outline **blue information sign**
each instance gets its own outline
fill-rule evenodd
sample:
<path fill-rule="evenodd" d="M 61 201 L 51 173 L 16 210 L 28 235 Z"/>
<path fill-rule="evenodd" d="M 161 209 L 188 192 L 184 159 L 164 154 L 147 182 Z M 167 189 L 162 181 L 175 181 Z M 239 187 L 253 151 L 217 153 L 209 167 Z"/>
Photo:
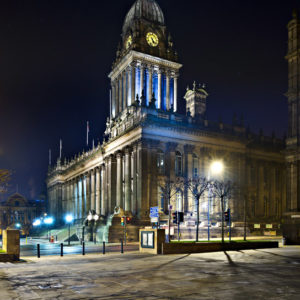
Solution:
<path fill-rule="evenodd" d="M 158 218 L 159 216 L 159 207 L 150 207 L 150 218 Z"/>

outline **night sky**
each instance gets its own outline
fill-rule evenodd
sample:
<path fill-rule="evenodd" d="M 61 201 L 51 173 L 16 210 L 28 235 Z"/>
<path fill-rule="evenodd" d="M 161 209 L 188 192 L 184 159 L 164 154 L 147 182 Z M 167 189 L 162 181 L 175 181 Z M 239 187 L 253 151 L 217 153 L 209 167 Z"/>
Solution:
<path fill-rule="evenodd" d="M 63 156 L 69 156 L 84 150 L 86 138 L 86 122 L 90 121 L 90 140 L 102 140 L 109 108 L 109 90 L 110 84 L 107 76 L 110 71 L 120 37 L 123 21 L 134 0 L 88 1 L 45 0 L 33 1 L 1 0 L 0 7 L 0 167 L 14 170 L 10 193 L 15 192 L 18 183 L 20 193 L 30 198 L 37 198 L 41 192 L 45 192 L 45 182 L 48 165 L 48 150 L 52 148 L 52 162 L 56 161 L 59 151 L 59 138 L 63 139 Z M 186 86 L 194 81 L 206 83 L 209 94 L 208 103 L 208 118 L 214 120 L 221 116 L 224 122 L 232 123 L 233 112 L 244 115 L 246 125 L 250 124 L 251 129 L 256 132 L 262 127 L 265 133 L 270 135 L 274 130 L 281 138 L 287 129 L 287 102 L 284 94 L 287 90 L 287 65 L 284 59 L 287 49 L 287 33 L 286 26 L 291 17 L 293 8 L 300 7 L 299 0 L 272 1 L 256 0 L 249 1 L 227 0 L 210 1 L 190 0 L 157 0 L 163 10 L 168 29 L 171 33 L 183 67 L 180 74 L 178 98 L 182 101 Z"/>

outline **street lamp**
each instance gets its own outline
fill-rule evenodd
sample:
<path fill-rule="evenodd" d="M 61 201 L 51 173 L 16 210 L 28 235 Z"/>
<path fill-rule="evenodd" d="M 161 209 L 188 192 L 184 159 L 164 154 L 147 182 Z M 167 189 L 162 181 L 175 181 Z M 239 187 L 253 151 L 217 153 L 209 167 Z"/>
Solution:
<path fill-rule="evenodd" d="M 222 161 L 213 161 L 210 166 L 209 170 L 209 174 L 208 179 L 210 180 L 211 175 L 213 177 L 219 176 L 223 173 L 224 169 L 224 165 Z M 210 184 L 209 189 L 208 204 L 207 215 L 208 223 L 207 225 L 208 241 L 210 240 L 210 208 L 212 193 L 211 189 L 211 185 Z M 223 212 L 222 213 L 223 215 Z"/>
<path fill-rule="evenodd" d="M 68 246 L 70 246 L 70 226 L 73 220 L 73 216 L 69 214 L 70 215 L 66 215 L 65 219 L 68 224 Z"/>
<path fill-rule="evenodd" d="M 90 211 L 87 217 L 87 220 L 92 223 L 91 229 L 92 231 L 91 233 L 92 239 L 96 245 L 96 231 L 95 234 L 95 239 L 94 236 L 94 227 L 95 223 L 99 220 L 99 215 L 94 211 Z"/>

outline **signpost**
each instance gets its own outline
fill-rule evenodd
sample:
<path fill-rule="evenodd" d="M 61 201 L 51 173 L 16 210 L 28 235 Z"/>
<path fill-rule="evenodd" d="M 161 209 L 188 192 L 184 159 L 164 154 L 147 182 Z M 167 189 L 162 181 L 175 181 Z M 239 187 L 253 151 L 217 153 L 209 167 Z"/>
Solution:
<path fill-rule="evenodd" d="M 159 207 L 157 206 L 155 207 L 150 207 L 150 213 L 151 223 L 157 223 L 158 227 L 158 229 L 160 224 L 159 215 Z"/>

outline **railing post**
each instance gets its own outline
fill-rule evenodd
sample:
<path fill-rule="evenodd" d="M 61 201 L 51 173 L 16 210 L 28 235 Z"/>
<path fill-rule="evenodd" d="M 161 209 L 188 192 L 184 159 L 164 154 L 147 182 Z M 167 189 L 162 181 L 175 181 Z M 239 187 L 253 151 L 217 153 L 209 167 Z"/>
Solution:
<path fill-rule="evenodd" d="M 40 244 L 37 244 L 37 257 L 40 258 Z"/>
<path fill-rule="evenodd" d="M 61 243 L 60 247 L 61 245 L 61 252 L 60 256 L 63 257 L 63 243 Z"/>
<path fill-rule="evenodd" d="M 105 254 L 105 241 L 103 241 L 103 244 L 102 253 Z"/>
<path fill-rule="evenodd" d="M 83 240 L 82 245 L 82 255 L 85 255 L 85 243 Z"/>

